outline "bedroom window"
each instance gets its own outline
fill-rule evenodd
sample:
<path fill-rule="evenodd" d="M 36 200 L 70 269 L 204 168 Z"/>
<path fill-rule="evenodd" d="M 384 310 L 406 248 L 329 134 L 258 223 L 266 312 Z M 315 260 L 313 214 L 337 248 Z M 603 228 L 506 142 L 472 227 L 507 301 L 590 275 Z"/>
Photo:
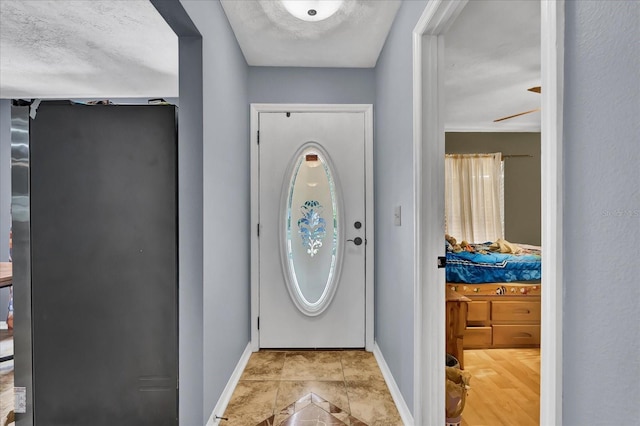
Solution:
<path fill-rule="evenodd" d="M 460 241 L 465 240 L 470 243 L 481 243 L 504 238 L 504 170 L 501 152 L 488 154 L 447 154 L 445 158 L 445 232 L 453 236 Z"/>

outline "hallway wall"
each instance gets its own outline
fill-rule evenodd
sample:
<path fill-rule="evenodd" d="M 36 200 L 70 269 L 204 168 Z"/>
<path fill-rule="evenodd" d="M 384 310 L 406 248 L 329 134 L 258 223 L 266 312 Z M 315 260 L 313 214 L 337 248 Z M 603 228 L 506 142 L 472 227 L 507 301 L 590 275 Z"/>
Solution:
<path fill-rule="evenodd" d="M 375 69 L 367 69 L 279 67 L 249 67 L 249 102 L 254 103 L 351 103 L 373 104 L 375 100 Z"/>
<path fill-rule="evenodd" d="M 564 222 L 563 235 L 564 239 L 563 374 L 563 412 L 565 425 L 605 425 L 640 417 L 640 405 L 632 402 L 640 392 L 640 329 L 637 322 L 640 317 L 640 264 L 634 243 L 640 239 L 640 86 L 638 78 L 640 70 L 640 1 L 567 1 L 566 6 L 564 137 Z"/>
<path fill-rule="evenodd" d="M 249 169 L 249 119 L 247 81 L 248 67 L 219 1 L 180 0 L 182 5 L 202 35 L 203 133 L 202 159 L 203 181 L 203 245 L 202 324 L 203 342 L 202 395 L 203 401 L 202 424 L 206 422 L 250 339 L 250 293 L 249 210 L 250 200 Z"/>
<path fill-rule="evenodd" d="M 413 279 L 414 259 L 413 240 L 414 236 L 413 197 L 413 127 L 412 32 L 427 3 L 427 1 L 404 1 L 399 10 L 376 67 L 376 92 L 374 161 L 376 218 L 375 295 L 375 330 L 376 340 L 409 408 L 413 411 L 414 364 L 414 310 Z M 394 225 L 394 206 L 402 206 L 402 225 L 398 227 Z"/>

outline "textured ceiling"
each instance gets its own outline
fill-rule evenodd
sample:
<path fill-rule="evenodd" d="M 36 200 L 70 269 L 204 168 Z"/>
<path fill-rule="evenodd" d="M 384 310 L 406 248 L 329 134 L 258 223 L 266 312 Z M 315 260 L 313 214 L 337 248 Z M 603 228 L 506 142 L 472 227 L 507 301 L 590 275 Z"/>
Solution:
<path fill-rule="evenodd" d="M 149 1 L 77 0 L 0 0 L 0 98 L 111 97 L 173 97 L 178 95 L 178 39 Z"/>
<path fill-rule="evenodd" d="M 540 85 L 540 0 L 503 1 L 470 0 L 445 36 L 445 77 L 446 99 L 445 128 L 450 131 L 540 131 L 540 113 L 536 112 L 493 124 L 494 119 L 538 108 L 541 101 L 540 94 L 528 92 L 528 88 Z"/>
<path fill-rule="evenodd" d="M 281 1 L 275 0 L 243 1 L 233 0 L 220 0 L 248 64 L 254 66 L 336 67 L 351 67 L 370 68 L 374 67 L 401 2 L 397 0 L 345 0 L 340 8 L 335 14 L 324 20 L 315 22 L 304 21 L 293 16 L 286 10 Z"/>

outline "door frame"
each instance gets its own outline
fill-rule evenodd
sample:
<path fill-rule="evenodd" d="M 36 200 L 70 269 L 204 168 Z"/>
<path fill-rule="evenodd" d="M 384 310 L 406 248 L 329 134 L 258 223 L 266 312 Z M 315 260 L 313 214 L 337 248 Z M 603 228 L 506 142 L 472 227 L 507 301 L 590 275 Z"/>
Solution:
<path fill-rule="evenodd" d="M 251 351 L 256 352 L 260 349 L 258 324 L 259 310 L 259 241 L 258 233 L 259 225 L 259 114 L 270 112 L 329 112 L 364 113 L 365 125 L 365 218 L 366 227 L 365 268 L 365 350 L 373 352 L 374 342 L 374 234 L 373 169 L 373 105 L 369 104 L 283 104 L 251 103 L 250 108 L 250 142 L 251 220 L 250 225 L 251 263 Z"/>
<path fill-rule="evenodd" d="M 445 286 L 430 283 L 444 283 L 444 273 L 436 268 L 436 257 L 442 255 L 444 227 L 444 171 L 440 169 L 437 159 L 444 157 L 444 35 L 466 5 L 467 0 L 432 0 L 427 5 L 413 32 L 414 198 L 415 253 L 414 272 L 414 417 L 415 424 L 445 424 L 445 414 L 442 408 L 445 404 L 443 356 L 445 349 Z M 541 82 L 544 89 L 541 100 L 542 239 L 545 256 L 542 271 L 544 289 L 542 293 L 541 348 L 540 424 L 562 424 L 562 308 L 563 270 L 562 265 L 563 243 L 562 235 L 563 199 L 562 161 L 564 59 L 564 0 L 552 1 L 541 0 Z"/>

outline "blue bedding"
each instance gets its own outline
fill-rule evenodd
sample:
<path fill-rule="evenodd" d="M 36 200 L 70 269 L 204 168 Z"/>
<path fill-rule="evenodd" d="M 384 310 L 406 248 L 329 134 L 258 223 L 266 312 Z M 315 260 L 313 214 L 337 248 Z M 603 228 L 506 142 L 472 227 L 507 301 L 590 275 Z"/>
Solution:
<path fill-rule="evenodd" d="M 456 253 L 448 249 L 446 253 L 446 281 L 454 283 L 476 283 L 499 282 L 532 281 L 541 279 L 541 256 L 539 251 L 518 255 L 495 252 L 480 253 L 463 251 Z M 490 243 L 480 245 L 474 245 L 474 248 L 486 248 Z"/>

